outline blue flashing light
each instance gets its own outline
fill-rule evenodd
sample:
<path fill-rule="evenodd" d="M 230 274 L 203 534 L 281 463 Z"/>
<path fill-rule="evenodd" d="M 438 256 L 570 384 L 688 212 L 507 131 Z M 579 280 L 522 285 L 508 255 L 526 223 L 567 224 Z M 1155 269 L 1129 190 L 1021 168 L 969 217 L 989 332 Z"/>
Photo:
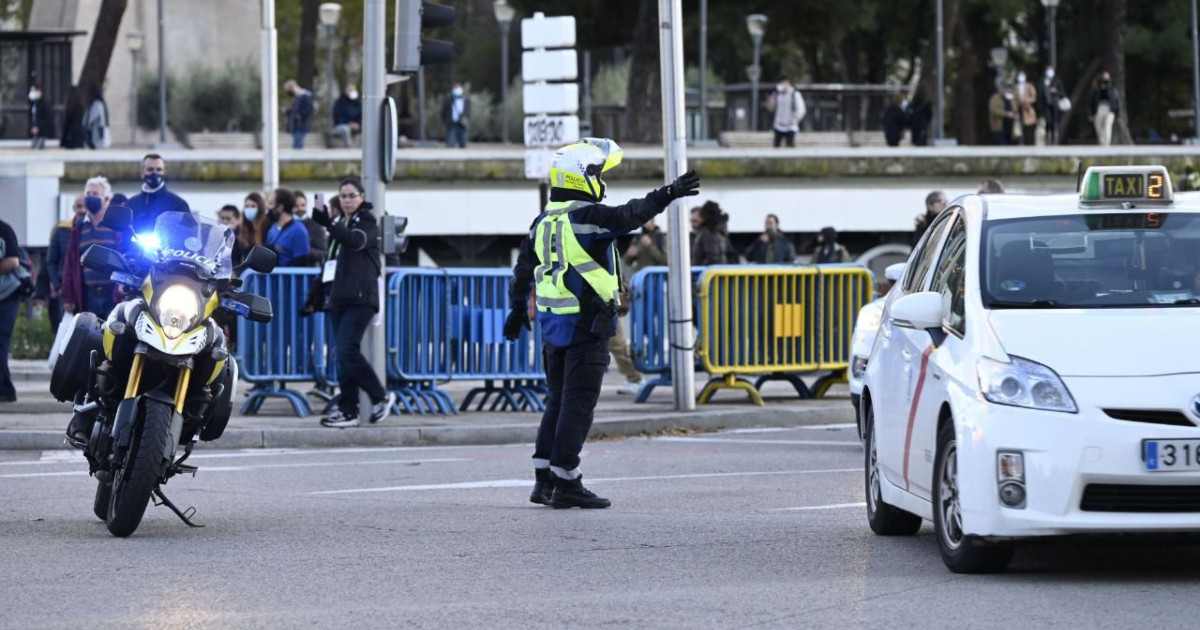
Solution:
<path fill-rule="evenodd" d="M 156 250 L 160 248 L 161 244 L 160 238 L 153 231 L 148 233 L 138 234 L 133 237 L 133 240 L 139 244 L 144 250 Z"/>

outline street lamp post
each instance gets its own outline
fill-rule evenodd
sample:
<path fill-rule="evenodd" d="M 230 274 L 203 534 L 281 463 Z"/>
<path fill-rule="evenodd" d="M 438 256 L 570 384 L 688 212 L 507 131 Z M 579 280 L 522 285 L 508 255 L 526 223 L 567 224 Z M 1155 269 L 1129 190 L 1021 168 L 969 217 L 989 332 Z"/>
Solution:
<path fill-rule="evenodd" d="M 700 119 L 699 140 L 704 141 L 708 140 L 707 87 L 707 24 L 708 0 L 700 0 L 699 31 L 700 40 L 699 45 L 699 113 Z"/>
<path fill-rule="evenodd" d="M 158 0 L 157 6 L 158 16 L 158 73 L 159 95 L 159 142 L 164 145 L 167 140 L 166 136 L 167 106 L 165 71 L 165 18 L 163 4 L 163 0 Z"/>
<path fill-rule="evenodd" d="M 500 28 L 501 38 L 501 119 L 502 123 L 501 130 L 501 139 L 504 143 L 508 143 L 508 123 L 509 41 L 510 27 L 515 15 L 515 9 L 507 3 L 507 0 L 496 0 L 493 4 L 494 14 Z"/>
<path fill-rule="evenodd" d="M 1057 70 L 1057 47 L 1056 42 L 1057 20 L 1057 9 L 1061 0 L 1040 0 L 1048 12 L 1049 28 L 1050 65 Z"/>
<path fill-rule="evenodd" d="M 762 14 L 752 14 L 746 17 L 746 24 L 753 43 L 753 63 L 749 70 L 749 77 L 751 81 L 750 125 L 752 131 L 758 131 L 759 83 L 761 76 L 760 54 L 762 42 L 768 18 Z"/>
<path fill-rule="evenodd" d="M 990 50 L 991 65 L 995 68 L 996 74 L 995 83 L 997 91 L 1003 90 L 1003 74 L 1008 55 L 1007 49 L 1003 47 L 995 47 Z"/>
<path fill-rule="evenodd" d="M 127 45 L 131 54 L 131 73 L 130 120 L 130 146 L 135 145 L 136 141 L 138 97 L 138 65 L 141 52 L 144 46 L 144 35 L 139 31 L 128 31 L 126 36 Z"/>
<path fill-rule="evenodd" d="M 332 2 L 327 2 L 319 5 L 319 19 L 325 30 L 327 54 L 326 81 L 327 102 L 332 104 L 337 97 L 338 93 L 334 72 L 334 45 L 336 28 L 342 8 L 340 4 Z M 334 125 L 331 105 L 330 110 L 330 116 L 331 130 Z"/>
<path fill-rule="evenodd" d="M 945 51 L 944 38 L 944 19 L 943 0 L 937 0 L 936 7 L 936 56 L 937 76 L 935 117 L 934 130 L 934 138 L 935 142 L 944 138 L 944 119 L 945 105 L 944 101 L 945 89 L 945 62 L 944 55 Z"/>

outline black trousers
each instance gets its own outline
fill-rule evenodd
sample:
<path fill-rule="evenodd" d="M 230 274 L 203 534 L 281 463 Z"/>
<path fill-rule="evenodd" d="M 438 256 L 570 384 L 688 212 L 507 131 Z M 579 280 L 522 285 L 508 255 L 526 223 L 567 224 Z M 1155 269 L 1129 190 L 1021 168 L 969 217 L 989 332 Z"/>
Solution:
<path fill-rule="evenodd" d="M 602 381 L 610 360 L 607 340 L 595 340 L 564 347 L 558 347 L 548 343 L 544 344 L 545 364 L 549 394 L 537 437 L 534 460 L 549 461 L 550 465 L 568 471 L 576 470 L 580 463 L 580 454 L 593 421 L 594 410 L 600 393 Z"/>
<path fill-rule="evenodd" d="M 773 146 L 777 148 L 781 147 L 781 144 L 786 143 L 787 147 L 795 147 L 795 138 L 796 132 L 792 131 L 784 131 L 774 130 L 774 135 Z"/>
<path fill-rule="evenodd" d="M 372 403 L 378 403 L 385 399 L 388 394 L 361 350 L 362 339 L 368 326 L 376 315 L 376 311 L 366 306 L 344 307 L 329 311 L 334 334 L 338 364 L 338 375 L 341 392 L 338 408 L 348 415 L 357 415 L 359 407 L 359 391 L 360 387 L 366 391 Z"/>

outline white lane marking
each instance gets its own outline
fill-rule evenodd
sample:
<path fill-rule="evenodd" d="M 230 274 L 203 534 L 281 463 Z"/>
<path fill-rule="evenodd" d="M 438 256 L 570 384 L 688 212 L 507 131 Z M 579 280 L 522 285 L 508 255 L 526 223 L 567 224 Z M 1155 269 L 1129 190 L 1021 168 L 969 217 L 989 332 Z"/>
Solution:
<path fill-rule="evenodd" d="M 853 429 L 857 427 L 857 423 L 834 423 L 828 424 L 807 425 L 794 427 L 799 430 L 822 430 L 845 429 Z"/>
<path fill-rule="evenodd" d="M 825 445 L 862 447 L 861 442 L 855 441 L 796 440 L 781 440 L 731 439 L 700 437 L 672 436 L 665 436 L 654 439 L 670 442 L 695 442 L 718 443 L 794 445 Z"/>
<path fill-rule="evenodd" d="M 432 484 L 363 488 L 326 491 L 317 491 L 305 493 L 311 495 L 329 495 L 386 492 L 496 488 L 521 487 L 528 486 L 530 482 L 526 479 L 501 479 L 493 480 L 439 484 Z M 669 480 L 757 476 L 817 474 L 831 473 L 862 472 L 862 468 L 849 468 L 845 469 L 828 469 L 806 470 L 736 472 L 728 473 L 707 473 L 615 478 L 588 478 L 588 484 L 613 482 Z"/>
<path fill-rule="evenodd" d="M 859 508 L 866 507 L 866 502 L 860 502 L 856 503 L 849 503 L 809 506 L 805 506 L 775 509 L 769 510 L 774 512 L 791 511 L 804 511 L 829 510 L 851 508 Z"/>
<path fill-rule="evenodd" d="M 330 448 L 305 449 L 301 448 L 257 449 L 245 449 L 220 452 L 197 452 L 191 456 L 190 460 L 203 459 L 242 458 L 307 455 L 373 454 L 378 453 L 427 452 L 432 450 L 469 449 L 478 450 L 500 448 L 531 448 L 533 444 L 504 444 L 501 445 L 384 447 Z M 44 451 L 45 459 L 37 460 L 0 462 L 0 466 L 23 466 L 72 463 L 77 460 L 83 462 L 83 456 L 76 450 L 65 450 L 61 451 Z M 48 453 L 62 453 L 61 456 L 45 456 Z"/>
<path fill-rule="evenodd" d="M 786 432 L 795 430 L 795 427 L 762 427 L 760 428 L 745 428 L 720 431 L 719 434 L 729 435 L 742 434 L 777 433 L 780 432 Z"/>
<path fill-rule="evenodd" d="M 382 465 L 401 465 L 431 463 L 453 463 L 473 461 L 465 458 L 433 458 L 426 459 L 375 460 L 344 462 L 304 462 L 280 464 L 250 464 L 242 466 L 225 466 L 201 467 L 199 472 L 241 472 L 265 469 L 290 468 L 352 467 L 357 466 Z M 84 475 L 88 474 L 86 470 L 34 473 L 0 474 L 0 479 L 28 478 Z"/>

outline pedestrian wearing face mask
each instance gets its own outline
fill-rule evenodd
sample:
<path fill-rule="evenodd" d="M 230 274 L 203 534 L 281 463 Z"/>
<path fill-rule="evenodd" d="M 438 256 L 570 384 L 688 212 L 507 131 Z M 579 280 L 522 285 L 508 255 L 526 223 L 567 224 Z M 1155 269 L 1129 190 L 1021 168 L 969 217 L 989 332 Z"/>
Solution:
<path fill-rule="evenodd" d="M 64 314 L 62 295 L 62 291 L 66 259 L 66 253 L 69 248 L 74 230 L 87 214 L 84 195 L 80 195 L 73 200 L 73 217 L 57 224 L 52 231 L 44 267 L 38 278 L 39 286 L 44 280 L 45 286 L 38 298 L 47 305 L 49 314 L 52 332 L 56 332 Z"/>
<path fill-rule="evenodd" d="M 335 102 L 333 108 L 333 133 L 340 137 L 347 148 L 354 146 L 352 141 L 354 137 L 361 133 L 362 107 L 357 88 L 354 84 L 348 84 L 343 92 Z"/>
<path fill-rule="evenodd" d="M 165 162 L 161 155 L 151 153 L 143 157 L 141 165 L 142 183 L 141 192 L 129 200 L 127 206 L 132 210 L 134 231 L 138 234 L 152 231 L 158 216 L 166 212 L 191 212 L 188 203 L 167 189 L 166 183 Z"/>
<path fill-rule="evenodd" d="M 1038 93 L 1036 88 L 1027 78 L 1025 72 L 1019 72 L 1017 76 L 1014 91 L 1018 114 L 1018 123 L 1020 127 L 1021 138 L 1024 145 L 1033 146 L 1036 142 L 1036 130 L 1038 115 L 1037 111 Z"/>
<path fill-rule="evenodd" d="M 117 249 L 122 247 L 120 233 L 100 226 L 112 197 L 111 185 L 105 177 L 93 177 L 87 181 L 83 197 L 86 213 L 73 229 L 65 257 L 61 295 L 66 312 L 74 314 L 90 312 L 103 319 L 107 317 L 116 303 L 116 293 L 109 274 L 83 267 L 81 263 L 82 254 L 94 245 Z"/>
<path fill-rule="evenodd" d="M 443 105 L 442 118 L 447 133 L 446 138 L 446 148 L 466 148 L 468 140 L 469 121 L 471 114 L 471 108 L 469 100 L 466 96 L 461 83 L 456 83 Z"/>
<path fill-rule="evenodd" d="M 56 133 L 52 108 L 44 102 L 42 88 L 36 83 L 31 85 L 28 95 L 30 105 L 29 116 L 31 144 L 32 149 L 44 149 L 46 139 L 57 137 Z"/>
<path fill-rule="evenodd" d="M 759 264 L 792 264 L 796 257 L 795 247 L 787 236 L 780 231 L 778 215 L 768 214 L 765 220 L 765 232 L 747 248 L 743 255 L 749 262 Z"/>
<path fill-rule="evenodd" d="M 1121 112 L 1121 97 L 1116 87 L 1112 85 L 1111 75 L 1106 70 L 1098 76 L 1090 96 L 1089 103 L 1090 120 L 1093 122 L 1098 142 L 1102 146 L 1109 146 L 1112 141 L 1112 130 L 1114 122 Z"/>
<path fill-rule="evenodd" d="M 296 202 L 294 213 L 295 219 L 301 222 L 307 230 L 309 237 L 309 243 L 308 266 L 321 266 L 324 261 L 328 244 L 325 229 L 311 220 L 308 210 L 308 198 L 303 191 L 296 188 L 293 192 Z"/>
<path fill-rule="evenodd" d="M 1047 145 L 1059 145 L 1059 122 L 1063 113 L 1070 110 L 1071 106 L 1070 100 L 1066 93 L 1065 85 L 1060 77 L 1056 76 L 1055 67 L 1047 67 L 1045 72 L 1041 91 L 1042 99 L 1042 112 L 1045 125 Z"/>
<path fill-rule="evenodd" d="M 308 231 L 301 222 L 297 221 L 295 215 L 296 198 L 290 190 L 280 187 L 271 194 L 269 219 L 272 224 L 266 235 L 266 245 L 276 252 L 278 267 L 308 266 L 309 254 L 309 236 Z"/>
<path fill-rule="evenodd" d="M 799 91 L 794 88 L 787 77 L 781 77 L 767 104 L 768 110 L 774 112 L 774 147 L 779 148 L 784 141 L 788 147 L 795 147 L 795 136 L 806 113 L 806 106 L 803 98 Z"/>
<path fill-rule="evenodd" d="M 266 233 L 270 226 L 266 206 L 266 202 L 262 195 L 256 192 L 251 192 L 245 197 L 242 211 L 243 221 L 250 224 L 250 231 L 253 244 L 263 246 Z"/>

